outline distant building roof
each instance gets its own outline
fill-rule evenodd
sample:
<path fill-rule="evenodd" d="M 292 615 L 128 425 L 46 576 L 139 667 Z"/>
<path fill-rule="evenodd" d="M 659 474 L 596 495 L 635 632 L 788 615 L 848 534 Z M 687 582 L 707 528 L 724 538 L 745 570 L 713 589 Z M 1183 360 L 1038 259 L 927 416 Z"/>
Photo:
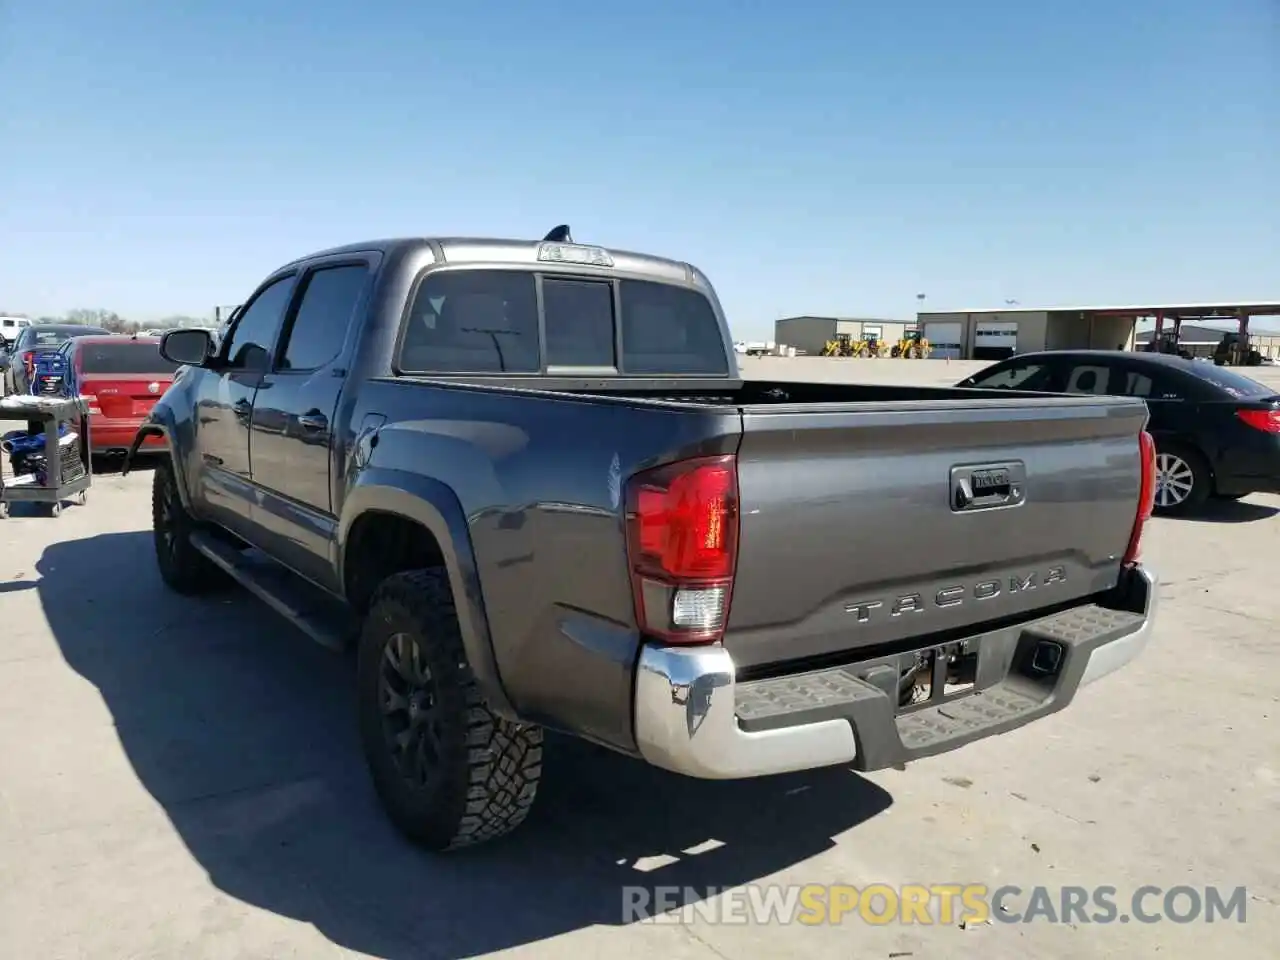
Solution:
<path fill-rule="evenodd" d="M 803 315 L 796 315 L 779 318 L 778 322 L 803 319 L 816 319 L 830 321 L 872 323 L 902 323 L 906 321 L 877 317 L 863 317 L 836 315 L 820 315 L 807 314 Z"/>
<path fill-rule="evenodd" d="M 1167 317 L 1184 316 L 1202 319 L 1217 316 L 1232 319 L 1239 310 L 1258 316 L 1280 315 L 1280 300 L 1266 301 L 1222 302 L 1175 304 L 1088 306 L 1054 306 L 1026 307 L 1019 305 L 971 309 L 938 310 L 932 309 L 920 311 L 920 315 L 945 314 L 1073 313 L 1083 313 L 1134 316 L 1152 316 L 1161 311 Z"/>

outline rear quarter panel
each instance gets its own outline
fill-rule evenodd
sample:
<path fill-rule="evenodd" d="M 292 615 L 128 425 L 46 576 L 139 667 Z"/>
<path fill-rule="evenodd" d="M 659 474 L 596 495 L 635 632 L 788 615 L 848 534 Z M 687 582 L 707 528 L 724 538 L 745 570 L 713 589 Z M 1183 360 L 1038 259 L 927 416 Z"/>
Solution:
<path fill-rule="evenodd" d="M 632 674 L 639 646 L 625 548 L 621 487 L 630 474 L 667 459 L 735 451 L 741 431 L 737 413 L 679 409 L 410 380 L 376 379 L 363 385 L 354 423 L 370 412 L 388 417 L 365 464 L 348 469 L 345 499 L 355 499 L 366 480 L 386 471 L 429 477 L 454 493 L 465 522 L 474 563 L 498 673 L 505 694 L 522 716 L 628 750 L 633 747 L 630 712 Z"/>

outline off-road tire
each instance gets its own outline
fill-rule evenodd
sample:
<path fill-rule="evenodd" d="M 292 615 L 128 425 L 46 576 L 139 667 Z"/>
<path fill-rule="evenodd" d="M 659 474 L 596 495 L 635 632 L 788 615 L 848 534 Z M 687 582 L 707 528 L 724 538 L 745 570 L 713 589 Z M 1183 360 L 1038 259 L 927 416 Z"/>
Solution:
<path fill-rule="evenodd" d="M 383 581 L 372 598 L 358 647 L 358 719 L 363 749 L 376 792 L 395 826 L 415 843 L 434 851 L 452 850 L 499 838 L 522 824 L 533 806 L 542 769 L 543 728 L 506 720 L 488 710 L 466 658 L 452 593 L 445 570 L 432 568 L 399 573 Z M 388 647 L 411 640 L 430 678 L 423 689 L 430 689 L 434 760 L 422 761 L 426 782 L 414 785 L 398 766 L 383 707 L 389 694 L 386 677 Z"/>
<path fill-rule="evenodd" d="M 1208 498 L 1214 483 L 1212 472 L 1205 457 L 1194 447 L 1176 442 L 1157 443 L 1156 457 L 1158 477 L 1163 458 L 1174 458 L 1190 469 L 1192 487 L 1179 502 L 1162 505 L 1158 487 L 1154 507 L 1154 514 L 1166 516 L 1184 516 L 1199 510 Z"/>
<path fill-rule="evenodd" d="M 207 593 L 226 584 L 226 575 L 191 544 L 191 535 L 197 528 L 196 522 L 183 506 L 171 465 L 167 461 L 156 465 L 153 476 L 152 508 L 153 520 L 153 539 L 159 572 L 165 584 L 180 595 L 196 595 Z"/>

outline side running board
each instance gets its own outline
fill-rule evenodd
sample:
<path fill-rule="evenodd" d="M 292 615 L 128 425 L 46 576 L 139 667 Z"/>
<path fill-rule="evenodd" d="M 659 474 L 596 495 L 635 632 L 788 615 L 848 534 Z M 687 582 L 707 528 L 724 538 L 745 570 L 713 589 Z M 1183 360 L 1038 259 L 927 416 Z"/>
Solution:
<path fill-rule="evenodd" d="M 257 550 L 239 550 L 201 530 L 191 534 L 191 545 L 236 581 L 320 645 L 335 652 L 342 652 L 349 648 L 358 634 L 359 625 L 355 617 L 338 602 Z"/>

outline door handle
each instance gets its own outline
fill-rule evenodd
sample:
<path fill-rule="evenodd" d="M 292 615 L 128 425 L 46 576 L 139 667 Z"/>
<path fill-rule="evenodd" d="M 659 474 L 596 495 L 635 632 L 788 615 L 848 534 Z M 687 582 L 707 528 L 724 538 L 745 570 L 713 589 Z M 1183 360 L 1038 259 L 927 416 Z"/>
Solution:
<path fill-rule="evenodd" d="M 328 425 L 327 418 L 317 410 L 313 410 L 301 415 L 297 419 L 300 426 L 309 431 L 320 431 L 326 429 Z"/>

